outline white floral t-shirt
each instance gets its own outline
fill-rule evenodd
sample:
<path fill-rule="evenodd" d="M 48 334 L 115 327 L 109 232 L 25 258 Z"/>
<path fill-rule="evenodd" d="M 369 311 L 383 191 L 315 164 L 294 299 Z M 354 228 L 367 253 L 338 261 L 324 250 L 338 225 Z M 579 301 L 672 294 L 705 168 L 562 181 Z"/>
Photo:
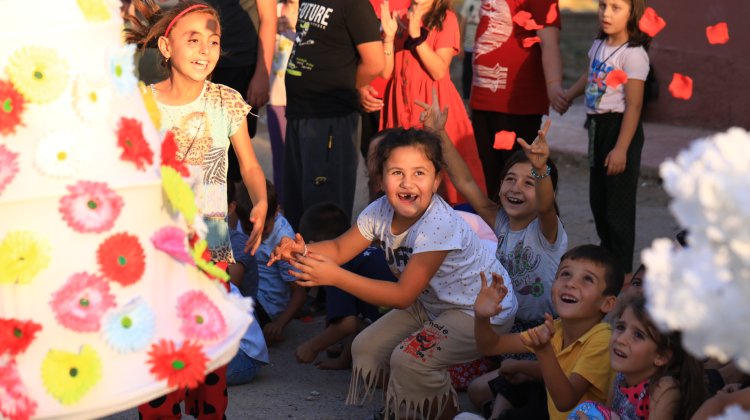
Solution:
<path fill-rule="evenodd" d="M 449 251 L 444 261 L 419 298 L 432 320 L 445 310 L 459 309 L 473 317 L 473 305 L 481 286 L 480 272 L 484 272 L 489 281 L 493 272 L 503 275 L 509 292 L 502 303 L 503 310 L 491 319 L 491 323 L 497 325 L 512 323 L 517 309 L 517 304 L 510 279 L 506 271 L 488 248 L 483 245 L 481 241 L 467 223 L 440 197 L 435 195 L 423 216 L 406 231 L 398 235 L 392 234 L 391 227 L 394 211 L 386 197 L 382 197 L 369 205 L 358 217 L 357 225 L 362 235 L 369 240 L 379 240 L 390 268 L 398 278 L 403 272 L 412 255 L 432 251 Z"/>

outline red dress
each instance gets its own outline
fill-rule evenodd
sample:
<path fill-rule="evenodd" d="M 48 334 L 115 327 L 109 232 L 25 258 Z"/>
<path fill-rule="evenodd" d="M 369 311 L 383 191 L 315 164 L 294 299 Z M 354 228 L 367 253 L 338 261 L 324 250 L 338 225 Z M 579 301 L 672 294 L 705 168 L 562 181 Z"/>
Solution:
<path fill-rule="evenodd" d="M 461 97 L 448 74 L 439 80 L 433 80 L 422 66 L 417 54 L 404 48 L 404 43 L 408 37 L 408 32 L 402 28 L 394 43 L 394 68 L 392 76 L 387 85 L 384 100 L 384 108 L 381 114 L 381 129 L 399 127 L 408 128 L 424 126 L 418 119 L 423 109 L 415 104 L 415 100 L 432 103 L 432 86 L 436 87 L 441 106 L 449 108 L 448 118 L 445 129 L 456 148 L 468 166 L 478 186 L 486 193 L 484 175 L 478 153 L 471 124 Z M 447 11 L 442 30 L 432 29 L 424 42 L 436 51 L 441 48 L 453 48 L 454 54 L 459 51 L 460 37 L 457 19 L 453 12 Z M 452 206 L 466 201 L 457 191 L 446 175 L 443 184 L 443 196 Z M 404 28 L 409 26 L 406 21 Z"/>

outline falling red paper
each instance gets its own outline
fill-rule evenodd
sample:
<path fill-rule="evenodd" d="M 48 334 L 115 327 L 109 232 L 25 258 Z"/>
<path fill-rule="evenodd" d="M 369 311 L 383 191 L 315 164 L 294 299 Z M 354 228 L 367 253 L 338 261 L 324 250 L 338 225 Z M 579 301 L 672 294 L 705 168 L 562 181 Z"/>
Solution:
<path fill-rule="evenodd" d="M 511 131 L 500 131 L 495 134 L 493 149 L 504 150 L 511 150 L 515 143 L 516 137 L 516 133 Z"/>
<path fill-rule="evenodd" d="M 531 17 L 531 13 L 530 13 L 526 11 L 521 11 L 514 15 L 512 19 L 514 23 L 518 25 L 523 27 L 526 23 Z"/>
<path fill-rule="evenodd" d="M 693 91 L 693 80 L 689 77 L 685 75 L 678 73 L 674 73 L 673 77 L 668 89 L 672 96 L 678 99 L 688 100 L 691 98 Z"/>
<path fill-rule="evenodd" d="M 713 45 L 724 44 L 728 42 L 729 38 L 728 30 L 728 26 L 726 22 L 720 22 L 715 25 L 706 27 L 706 35 L 709 43 Z"/>
<path fill-rule="evenodd" d="M 528 48 L 534 45 L 535 44 L 540 42 L 540 38 L 537 36 L 533 37 L 530 37 L 524 38 L 522 42 L 523 46 L 523 47 Z"/>
<path fill-rule="evenodd" d="M 558 4 L 554 3 L 550 5 L 548 12 L 546 16 L 546 24 L 550 24 L 556 21 L 558 17 L 558 10 L 557 5 Z"/>
<path fill-rule="evenodd" d="M 536 30 L 541 29 L 544 27 L 541 25 L 537 24 L 533 18 L 528 20 L 524 23 L 523 27 L 527 30 Z"/>
<path fill-rule="evenodd" d="M 609 72 L 605 80 L 605 84 L 610 88 L 615 89 L 622 84 L 626 83 L 628 79 L 628 75 L 625 71 L 617 69 Z"/>
<path fill-rule="evenodd" d="M 663 18 L 661 18 L 653 8 L 647 7 L 644 13 L 639 22 L 639 27 L 641 31 L 647 34 L 652 37 L 654 37 L 667 25 Z"/>

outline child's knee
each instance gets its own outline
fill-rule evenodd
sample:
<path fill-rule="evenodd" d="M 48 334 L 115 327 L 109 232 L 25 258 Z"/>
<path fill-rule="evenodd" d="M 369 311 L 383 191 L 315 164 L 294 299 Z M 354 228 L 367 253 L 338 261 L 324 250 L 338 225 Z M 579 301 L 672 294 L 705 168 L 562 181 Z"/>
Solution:
<path fill-rule="evenodd" d="M 347 316 L 337 321 L 334 325 L 335 328 L 339 330 L 343 334 L 350 335 L 355 334 L 360 331 L 363 323 L 357 316 L 351 315 L 353 316 Z"/>

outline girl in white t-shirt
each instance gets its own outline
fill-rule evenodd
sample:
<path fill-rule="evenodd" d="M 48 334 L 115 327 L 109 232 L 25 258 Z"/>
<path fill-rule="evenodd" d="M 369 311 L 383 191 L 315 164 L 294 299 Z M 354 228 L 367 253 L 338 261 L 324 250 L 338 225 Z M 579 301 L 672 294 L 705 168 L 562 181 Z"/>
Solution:
<path fill-rule="evenodd" d="M 336 239 L 307 245 L 299 234 L 295 240 L 284 238 L 274 252 L 271 260 L 288 259 L 299 272 L 294 273 L 302 286 L 331 285 L 344 290 L 369 303 L 395 308 L 359 334 L 352 345 L 353 371 L 347 403 L 358 404 L 373 391 L 379 381 L 387 382 L 385 416 L 392 413 L 429 418 L 453 418 L 458 408 L 457 396 L 451 385 L 447 367 L 478 359 L 473 326 L 473 303 L 480 288 L 482 275 L 491 279 L 491 272 L 502 276 L 509 292 L 503 302 L 503 311 L 490 320 L 497 331 L 509 331 L 517 306 L 507 272 L 468 225 L 436 192 L 442 177 L 442 153 L 438 136 L 423 130 L 398 128 L 388 132 L 378 145 L 374 157 L 374 176 L 379 180 L 385 196 L 371 203 L 358 217 L 357 225 Z M 388 264 L 398 279 L 397 283 L 361 277 L 339 267 L 369 246 L 375 240 L 385 251 Z"/>
<path fill-rule="evenodd" d="M 645 0 L 599 0 L 599 11 L 600 33 L 589 51 L 590 68 L 565 94 L 568 102 L 585 93 L 585 100 L 589 138 L 590 192 L 590 203 L 601 245 L 617 256 L 627 277 L 632 271 L 635 233 L 636 198 L 642 146 L 645 140 L 640 120 L 644 94 L 645 81 L 649 71 L 649 60 L 646 48 L 651 38 L 640 30 L 639 21 L 645 9 Z"/>

